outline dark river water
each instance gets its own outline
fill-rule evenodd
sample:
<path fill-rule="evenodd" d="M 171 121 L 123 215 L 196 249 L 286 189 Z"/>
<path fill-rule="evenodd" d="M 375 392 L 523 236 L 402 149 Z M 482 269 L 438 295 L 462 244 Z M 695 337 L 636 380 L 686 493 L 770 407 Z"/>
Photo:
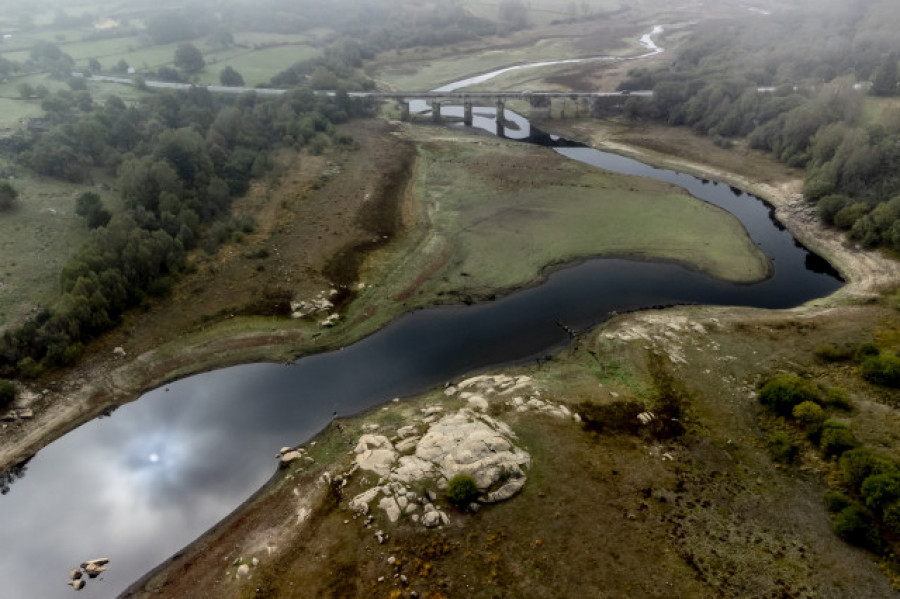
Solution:
<path fill-rule="evenodd" d="M 41 599 L 67 596 L 73 592 L 66 584 L 68 571 L 87 559 L 110 557 L 110 568 L 100 579 L 89 581 L 82 594 L 93 597 L 114 596 L 147 571 L 201 534 L 255 492 L 276 470 L 274 455 L 281 446 L 305 442 L 328 424 L 334 412 L 344 416 L 387 402 L 394 397 L 416 394 L 472 371 L 540 359 L 569 341 L 559 323 L 580 331 L 606 320 L 611 313 L 669 304 L 694 303 L 786 308 L 832 293 L 843 283 L 829 265 L 800 246 L 772 217 L 765 203 L 728 186 L 645 165 L 633 160 L 583 147 L 559 147 L 559 153 L 609 170 L 676 183 L 701 199 L 733 212 L 774 264 L 774 276 L 760 283 L 747 285 L 728 283 L 677 265 L 598 258 L 550 274 L 544 283 L 489 303 L 425 309 L 402 316 L 376 334 L 342 350 L 304 358 L 291 365 L 257 364 L 234 367 L 190 377 L 149 393 L 106 417 L 86 424 L 41 450 L 28 464 L 26 473 L 0 499 L 0 597 Z M 527 120 L 508 112 L 504 136 L 572 146 L 527 127 Z M 477 126 L 496 129 L 494 109 L 478 109 Z"/>

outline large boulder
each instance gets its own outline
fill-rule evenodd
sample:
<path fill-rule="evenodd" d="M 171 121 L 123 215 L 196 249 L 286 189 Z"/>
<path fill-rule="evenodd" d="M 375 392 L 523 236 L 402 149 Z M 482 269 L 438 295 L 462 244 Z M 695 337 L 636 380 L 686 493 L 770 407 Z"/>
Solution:
<path fill-rule="evenodd" d="M 433 424 L 417 446 L 416 457 L 434 463 L 444 478 L 449 479 L 458 474 L 468 474 L 474 478 L 479 489 L 485 491 L 506 479 L 526 477 L 523 468 L 530 466 L 530 456 L 523 450 L 514 446 L 510 438 L 512 434 L 507 428 L 488 416 L 478 415 L 466 409 L 447 416 Z"/>

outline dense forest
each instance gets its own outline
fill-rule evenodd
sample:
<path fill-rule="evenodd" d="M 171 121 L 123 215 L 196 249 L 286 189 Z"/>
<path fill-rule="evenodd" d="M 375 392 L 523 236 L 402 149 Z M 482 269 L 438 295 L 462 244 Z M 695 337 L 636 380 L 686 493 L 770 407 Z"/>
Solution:
<path fill-rule="evenodd" d="M 895 3 L 885 0 L 872 0 L 858 3 L 823 3 L 804 11 L 786 11 L 777 15 L 748 17 L 750 23 L 708 24 L 687 42 L 671 65 L 655 71 L 633 70 L 621 89 L 653 89 L 656 95 L 651 103 L 629 100 L 628 109 L 632 117 L 658 119 L 668 124 L 690 126 L 700 134 L 713 136 L 719 145 L 729 146 L 732 138 L 744 137 L 752 148 L 765 150 L 789 165 L 806 169 L 805 196 L 816 204 L 824 222 L 848 230 L 851 236 L 868 247 L 884 246 L 900 250 L 900 105 L 889 105 L 878 119 L 867 118 L 865 107 L 871 98 L 897 96 L 900 43 L 894 34 L 900 26 L 900 18 Z"/>
<path fill-rule="evenodd" d="M 350 147 L 355 143 L 349 136 L 336 132 L 334 125 L 365 113 L 362 103 L 343 94 L 328 98 L 303 87 L 274 98 L 250 93 L 236 97 L 215 97 L 202 88 L 155 94 L 130 107 L 115 95 L 99 106 L 86 91 L 61 91 L 47 96 L 43 102 L 50 127 L 24 130 L 6 141 L 2 151 L 35 171 L 48 176 L 75 182 L 89 181 L 98 168 L 115 173 L 125 210 L 113 217 L 94 192 L 87 192 L 77 199 L 77 210 L 93 230 L 90 239 L 61 272 L 62 298 L 14 330 L 7 330 L 0 341 L 0 375 L 34 377 L 44 368 L 77 362 L 86 342 L 115 325 L 124 311 L 140 304 L 150 296 L 165 294 L 186 265 L 186 252 L 198 246 L 210 253 L 236 229 L 252 229 L 253 222 L 236 222 L 228 217 L 231 199 L 246 192 L 252 178 L 262 175 L 269 166 L 269 154 L 275 147 L 290 146 L 320 153 L 328 144 Z"/>

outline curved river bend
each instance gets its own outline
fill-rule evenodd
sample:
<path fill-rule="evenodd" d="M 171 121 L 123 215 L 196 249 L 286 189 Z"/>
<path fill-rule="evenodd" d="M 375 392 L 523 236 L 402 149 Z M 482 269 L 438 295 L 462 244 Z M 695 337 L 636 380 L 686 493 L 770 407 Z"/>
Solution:
<path fill-rule="evenodd" d="M 270 477 L 275 463 L 272 455 L 282 446 L 305 442 L 330 422 L 333 413 L 350 414 L 388 402 L 392 397 L 413 395 L 474 370 L 537 359 L 568 343 L 559 323 L 581 331 L 606 320 L 611 313 L 679 302 L 785 308 L 834 292 L 842 283 L 831 267 L 797 243 L 773 218 L 764 202 L 730 187 L 646 165 L 633 160 L 587 148 L 565 147 L 556 150 L 568 157 L 622 173 L 655 178 L 680 185 L 697 197 L 734 213 L 775 266 L 773 277 L 754 285 L 731 284 L 676 265 L 597 258 L 550 274 L 544 283 L 493 302 L 468 306 L 436 307 L 407 314 L 374 335 L 340 351 L 303 358 L 292 365 L 248 364 L 194 376 L 148 393 L 105 418 L 89 422 L 43 449 L 28 463 L 27 476 L 16 482 L 0 500 L 2 596 L 22 598 L 68 597 L 72 591 L 65 583 L 68 571 L 82 561 L 103 556 L 113 559 L 102 579 L 89 581 L 82 593 L 92 597 L 110 597 L 194 539 L 244 501 Z M 537 138 L 524 119 L 508 112 L 508 136 Z M 492 130 L 496 126 L 488 109 L 483 110 L 484 125 Z"/>

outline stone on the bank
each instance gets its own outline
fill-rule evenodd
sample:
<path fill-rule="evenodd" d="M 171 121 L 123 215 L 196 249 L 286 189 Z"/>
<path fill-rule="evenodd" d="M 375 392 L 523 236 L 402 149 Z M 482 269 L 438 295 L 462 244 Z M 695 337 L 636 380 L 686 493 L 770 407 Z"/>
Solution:
<path fill-rule="evenodd" d="M 488 503 L 496 503 L 510 498 L 520 491 L 523 487 L 525 482 L 525 477 L 514 478 L 506 483 L 497 490 L 489 493 L 486 495 L 484 501 Z"/>
<path fill-rule="evenodd" d="M 105 566 L 94 563 L 90 563 L 83 567 L 85 573 L 91 578 L 95 578 L 108 569 Z"/>
<path fill-rule="evenodd" d="M 398 442 L 395 446 L 395 448 L 398 452 L 403 453 L 409 452 L 415 448 L 420 437 L 409 437 Z"/>
<path fill-rule="evenodd" d="M 382 435 L 365 434 L 360 439 L 354 451 L 357 455 L 356 462 L 361 468 L 375 472 L 381 476 L 387 476 L 390 472 L 391 468 L 397 457 L 397 453 L 388 438 Z"/>
<path fill-rule="evenodd" d="M 479 395 L 474 395 L 468 398 L 468 403 L 471 408 L 482 411 L 487 411 L 489 405 L 487 400 L 483 396 Z"/>
<path fill-rule="evenodd" d="M 82 578 L 82 572 L 77 568 L 73 568 L 70 573 L 70 580 L 77 580 Z"/>
<path fill-rule="evenodd" d="M 417 435 L 417 428 L 413 425 L 407 425 L 402 427 L 397 430 L 397 435 L 402 439 L 403 439 Z"/>
<path fill-rule="evenodd" d="M 67 584 L 73 587 L 74 590 L 79 591 L 83 589 L 86 584 L 84 579 L 79 578 L 79 579 L 70 580 Z"/>
<path fill-rule="evenodd" d="M 393 497 L 385 497 L 380 500 L 378 505 L 385 513 L 388 519 L 391 523 L 395 523 L 399 518 L 401 511 L 396 501 Z"/>
<path fill-rule="evenodd" d="M 440 513 L 436 510 L 425 513 L 422 518 L 422 522 L 424 526 L 428 528 L 432 528 L 437 526 L 441 524 L 441 520 Z"/>
<path fill-rule="evenodd" d="M 292 462 L 300 459 L 304 456 L 298 451 L 294 450 L 290 450 L 282 454 L 280 458 L 280 464 L 282 467 L 286 466 Z"/>
<path fill-rule="evenodd" d="M 247 564 L 241 564 L 237 569 L 236 573 L 239 578 L 245 577 L 249 576 L 250 570 L 250 566 Z"/>
<path fill-rule="evenodd" d="M 381 490 L 380 487 L 375 487 L 358 495 L 351 500 L 349 506 L 351 510 L 364 515 L 369 513 L 369 505 L 377 496 Z"/>

